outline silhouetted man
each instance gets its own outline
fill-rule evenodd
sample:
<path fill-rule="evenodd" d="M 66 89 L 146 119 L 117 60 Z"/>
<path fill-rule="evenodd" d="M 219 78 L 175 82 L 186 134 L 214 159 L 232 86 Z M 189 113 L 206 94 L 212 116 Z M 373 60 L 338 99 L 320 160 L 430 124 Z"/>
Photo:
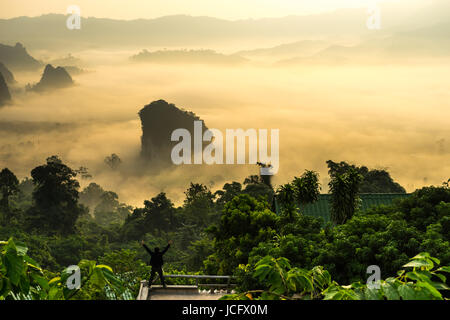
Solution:
<path fill-rule="evenodd" d="M 149 287 L 151 286 L 157 271 L 158 275 L 159 274 L 163 287 L 167 287 L 165 285 L 163 273 L 162 269 L 163 263 L 163 256 L 167 251 L 172 243 L 173 243 L 172 240 L 169 241 L 167 246 L 162 251 L 157 247 L 155 247 L 154 252 L 149 249 L 145 244 L 143 240 L 141 242 L 142 245 L 150 255 L 151 257 L 150 262 L 151 268 L 152 266 L 151 274 L 149 282 Z"/>

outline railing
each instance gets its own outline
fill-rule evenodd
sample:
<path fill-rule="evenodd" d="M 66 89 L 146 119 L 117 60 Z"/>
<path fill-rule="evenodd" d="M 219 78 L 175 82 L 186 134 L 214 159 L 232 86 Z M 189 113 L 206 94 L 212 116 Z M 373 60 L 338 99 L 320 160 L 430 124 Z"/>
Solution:
<path fill-rule="evenodd" d="M 231 283 L 231 280 L 235 278 L 236 277 L 230 276 L 206 275 L 164 275 L 164 278 L 178 278 L 195 279 L 195 285 L 198 287 L 202 287 L 223 288 L 230 288 L 237 285 Z M 200 284 L 198 281 L 202 279 L 223 279 L 227 281 L 226 284 Z"/>
<path fill-rule="evenodd" d="M 195 287 L 199 288 L 200 287 L 204 287 L 214 289 L 214 288 L 221 289 L 225 288 L 229 290 L 237 285 L 230 282 L 236 277 L 231 276 L 227 276 L 205 275 L 164 275 L 165 278 L 176 278 L 195 279 Z M 149 289 L 147 285 L 148 284 L 146 280 L 142 280 L 137 300 L 147 300 L 149 295 Z M 221 279 L 226 280 L 226 284 L 202 284 L 198 282 L 203 279 Z M 171 287 L 171 289 L 176 289 L 177 287 L 176 285 Z"/>

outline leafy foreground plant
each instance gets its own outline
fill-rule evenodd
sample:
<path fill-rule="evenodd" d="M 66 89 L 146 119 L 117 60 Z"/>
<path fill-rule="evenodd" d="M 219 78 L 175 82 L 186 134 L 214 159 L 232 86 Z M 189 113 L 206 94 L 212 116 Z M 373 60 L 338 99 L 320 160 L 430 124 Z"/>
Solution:
<path fill-rule="evenodd" d="M 369 285 L 357 282 L 347 286 L 341 286 L 331 279 L 329 272 L 318 266 L 309 271 L 298 268 L 291 268 L 289 260 L 283 257 L 276 259 L 267 255 L 256 264 L 253 277 L 267 288 L 263 290 L 253 290 L 231 295 L 224 296 L 221 300 L 308 300 L 312 299 L 335 300 L 444 300 L 442 292 L 450 289 L 446 284 L 447 279 L 443 273 L 450 273 L 450 266 L 439 267 L 440 261 L 426 253 L 421 253 L 410 259 L 409 263 L 404 265 L 405 270 L 398 271 L 396 279 L 392 277 Z"/>
<path fill-rule="evenodd" d="M 26 254 L 28 250 L 26 246 L 15 243 L 11 237 L 7 242 L 3 241 L 0 242 L 0 300 L 58 300 L 81 299 L 97 299 L 122 298 L 125 290 L 121 282 L 114 274 L 111 268 L 105 265 L 97 265 L 95 261 L 83 260 L 78 264 L 81 271 L 81 279 L 80 288 L 71 290 L 67 286 L 67 281 L 72 274 L 65 269 L 60 275 L 56 275 L 44 270 L 31 258 Z"/>

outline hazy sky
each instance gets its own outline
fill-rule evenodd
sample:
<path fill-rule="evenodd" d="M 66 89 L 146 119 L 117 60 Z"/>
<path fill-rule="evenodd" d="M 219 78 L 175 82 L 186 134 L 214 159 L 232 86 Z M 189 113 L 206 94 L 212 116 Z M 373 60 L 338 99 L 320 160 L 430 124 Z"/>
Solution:
<path fill-rule="evenodd" d="M 68 6 L 73 4 L 80 6 L 83 16 L 92 16 L 125 19 L 148 18 L 177 14 L 203 15 L 229 19 L 240 19 L 283 16 L 290 15 L 301 15 L 334 10 L 339 8 L 354 7 L 364 7 L 375 1 L 393 3 L 408 6 L 412 2 L 428 2 L 432 0 L 31 0 L 0 0 L 0 18 L 8 18 L 20 16 L 34 16 L 49 13 L 65 13 Z"/>

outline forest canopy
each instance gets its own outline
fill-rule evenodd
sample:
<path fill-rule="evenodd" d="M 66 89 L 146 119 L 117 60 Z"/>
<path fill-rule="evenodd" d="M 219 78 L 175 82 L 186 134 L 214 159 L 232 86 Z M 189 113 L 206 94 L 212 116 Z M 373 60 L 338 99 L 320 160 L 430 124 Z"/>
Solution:
<path fill-rule="evenodd" d="M 52 156 L 43 164 L 31 170 L 31 178 L 20 180 L 6 167 L 0 173 L 0 239 L 12 239 L 28 245 L 28 255 L 49 272 L 57 272 L 82 260 L 106 262 L 123 276 L 127 273 L 130 290 L 137 290 L 136 283 L 148 276 L 147 255 L 140 247 L 139 240 L 144 240 L 152 246 L 162 246 L 171 238 L 175 243 L 166 258 L 166 271 L 238 276 L 240 290 L 267 289 L 267 284 L 261 283 L 252 275 L 259 262 L 267 256 L 277 259 L 288 259 L 290 267 L 311 270 L 320 265 L 337 281 L 344 284 L 365 279 L 367 266 L 378 264 L 384 277 L 392 276 L 415 255 L 426 252 L 440 260 L 442 265 L 450 265 L 450 190 L 448 182 L 440 186 L 429 186 L 417 190 L 409 196 L 387 205 L 376 206 L 364 211 L 358 208 L 359 194 L 370 192 L 404 192 L 403 188 L 391 178 L 388 172 L 383 170 L 371 170 L 342 162 L 329 161 L 332 220 L 324 224 L 321 218 L 304 214 L 303 209 L 306 204 L 317 201 L 321 188 L 318 173 L 307 170 L 287 184 L 275 187 L 268 178 L 257 175 L 246 177 L 242 183 L 235 181 L 225 184 L 221 189 L 214 192 L 205 185 L 193 182 L 186 189 L 184 202 L 178 207 L 162 192 L 144 201 L 142 207 L 133 207 L 121 202 L 116 192 L 105 190 L 94 181 L 81 191 L 77 178 L 78 172 L 70 168 L 58 156 Z"/>

